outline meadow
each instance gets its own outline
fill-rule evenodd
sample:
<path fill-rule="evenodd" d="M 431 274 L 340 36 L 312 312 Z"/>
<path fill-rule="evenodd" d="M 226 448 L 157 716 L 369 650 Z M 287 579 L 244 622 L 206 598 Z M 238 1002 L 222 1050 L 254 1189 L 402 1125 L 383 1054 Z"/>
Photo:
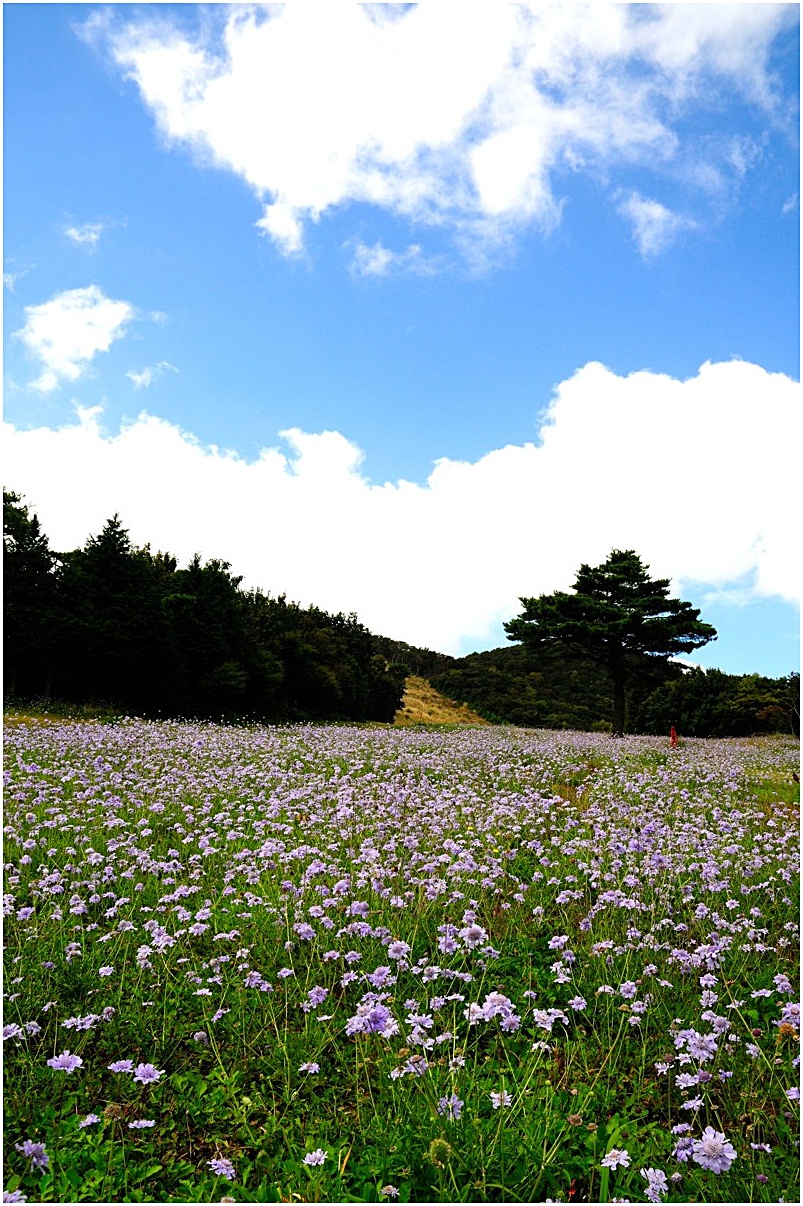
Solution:
<path fill-rule="evenodd" d="M 799 1201 L 799 1077 L 797 740 L 664 740 L 497 728 L 441 730 L 346 727 L 256 728 L 124 720 L 6 724 L 4 888 L 5 1201 L 402 1201 L 722 1202 Z"/>

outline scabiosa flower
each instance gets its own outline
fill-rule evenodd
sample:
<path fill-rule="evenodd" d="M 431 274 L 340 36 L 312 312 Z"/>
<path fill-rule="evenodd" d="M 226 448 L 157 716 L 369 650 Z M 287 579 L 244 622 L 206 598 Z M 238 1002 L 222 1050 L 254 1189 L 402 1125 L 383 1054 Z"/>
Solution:
<path fill-rule="evenodd" d="M 388 945 L 388 956 L 392 959 L 397 961 L 405 958 L 410 953 L 411 949 L 407 943 L 401 940 L 395 940 Z"/>
<path fill-rule="evenodd" d="M 319 1148 L 305 1155 L 302 1162 L 306 1165 L 311 1166 L 322 1166 L 329 1153 L 323 1149 Z"/>
<path fill-rule="evenodd" d="M 25 1203 L 27 1200 L 26 1196 L 19 1190 L 15 1190 L 13 1191 L 4 1191 L 3 1196 L 3 1203 Z"/>
<path fill-rule="evenodd" d="M 391 1184 L 388 1184 L 381 1189 L 381 1194 L 383 1198 L 389 1198 L 394 1199 L 399 1197 L 399 1190 Z"/>
<path fill-rule="evenodd" d="M 498 1109 L 503 1106 L 506 1107 L 512 1105 L 512 1095 L 508 1092 L 503 1090 L 499 1092 L 491 1091 L 490 1094 L 491 1102 L 494 1109 Z"/>
<path fill-rule="evenodd" d="M 158 1071 L 152 1063 L 139 1063 L 134 1072 L 134 1081 L 144 1085 L 156 1083 L 164 1073 L 163 1069 Z"/>
<path fill-rule="evenodd" d="M 107 1066 L 109 1070 L 115 1073 L 127 1073 L 133 1071 L 133 1061 L 130 1059 L 124 1059 L 122 1060 L 118 1060 Z"/>
<path fill-rule="evenodd" d="M 785 1094 L 788 1099 L 792 1101 L 797 1101 L 800 1097 L 800 1092 L 798 1087 L 791 1087 L 785 1091 Z"/>
<path fill-rule="evenodd" d="M 94 1113 L 90 1113 L 83 1119 L 79 1121 L 78 1125 L 79 1129 L 82 1129 L 92 1125 L 100 1121 L 100 1117 Z"/>
<path fill-rule="evenodd" d="M 137 1130 L 150 1128 L 155 1126 L 155 1120 L 139 1119 L 128 1123 L 128 1128 Z"/>
<path fill-rule="evenodd" d="M 328 997 L 328 989 L 320 986 L 316 986 L 308 991 L 307 996 L 309 1003 L 314 1007 L 322 1003 Z"/>
<path fill-rule="evenodd" d="M 569 1000 L 568 1004 L 571 1009 L 578 1012 L 586 1009 L 587 1005 L 587 1001 L 581 996 L 577 996 Z"/>
<path fill-rule="evenodd" d="M 98 977 L 105 978 L 111 976 L 114 972 L 114 966 L 104 966 L 98 969 Z"/>
<path fill-rule="evenodd" d="M 619 992 L 623 999 L 628 1000 L 634 999 L 638 992 L 638 987 L 634 982 L 626 981 L 620 985 Z"/>
<path fill-rule="evenodd" d="M 46 1152 L 44 1143 L 32 1141 L 27 1139 L 21 1144 L 15 1144 L 16 1149 L 31 1160 L 31 1165 L 32 1169 L 38 1169 L 43 1172 L 49 1167 L 49 1158 Z"/>
<path fill-rule="evenodd" d="M 675 1159 L 681 1162 L 686 1162 L 692 1154 L 695 1141 L 690 1137 L 686 1136 L 679 1139 L 672 1153 Z"/>
<path fill-rule="evenodd" d="M 668 1186 L 666 1174 L 662 1170 L 658 1170 L 653 1168 L 640 1169 L 641 1175 L 647 1180 L 646 1195 L 650 1202 L 659 1202 L 662 1196 L 668 1194 Z"/>
<path fill-rule="evenodd" d="M 23 1035 L 23 1029 L 16 1023 L 12 1023 L 3 1027 L 2 1037 L 3 1041 Z"/>
<path fill-rule="evenodd" d="M 464 1103 L 454 1092 L 448 1098 L 444 1096 L 439 1099 L 437 1110 L 440 1115 L 445 1116 L 456 1121 L 460 1119 L 461 1113 Z"/>
<path fill-rule="evenodd" d="M 626 1168 L 630 1165 L 631 1157 L 626 1149 L 618 1149 L 612 1148 L 601 1161 L 601 1166 L 614 1169 L 620 1166 Z"/>
<path fill-rule="evenodd" d="M 207 1162 L 208 1165 L 216 1175 L 231 1181 L 235 1179 L 235 1170 L 232 1162 L 225 1158 L 214 1158 Z"/>
<path fill-rule="evenodd" d="M 298 1071 L 310 1074 L 317 1074 L 320 1070 L 320 1065 L 314 1061 L 301 1064 Z"/>
<path fill-rule="evenodd" d="M 69 1074 L 83 1065 L 82 1057 L 71 1054 L 69 1049 L 57 1056 L 47 1060 L 47 1065 L 56 1070 L 61 1070 Z"/>
<path fill-rule="evenodd" d="M 716 1131 L 709 1125 L 704 1131 L 701 1139 L 693 1142 L 692 1159 L 703 1167 L 717 1174 L 728 1171 L 737 1155 L 735 1149 L 725 1138 L 724 1134 Z"/>

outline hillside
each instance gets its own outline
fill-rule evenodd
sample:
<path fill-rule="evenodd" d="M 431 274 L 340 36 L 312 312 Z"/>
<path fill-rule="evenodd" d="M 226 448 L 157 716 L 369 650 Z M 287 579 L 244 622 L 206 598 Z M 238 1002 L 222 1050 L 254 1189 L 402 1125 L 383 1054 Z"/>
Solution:
<path fill-rule="evenodd" d="M 458 703 L 437 692 L 425 679 L 411 674 L 406 680 L 404 694 L 401 706 L 395 715 L 393 723 L 397 726 L 407 726 L 422 723 L 437 724 L 488 725 L 489 721 L 480 716 L 463 703 Z"/>

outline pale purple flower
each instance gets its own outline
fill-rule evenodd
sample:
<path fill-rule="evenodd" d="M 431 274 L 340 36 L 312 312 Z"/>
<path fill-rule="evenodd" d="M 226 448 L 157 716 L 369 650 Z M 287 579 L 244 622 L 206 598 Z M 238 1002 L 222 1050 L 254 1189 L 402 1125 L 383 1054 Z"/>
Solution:
<path fill-rule="evenodd" d="M 685 1136 L 679 1139 L 672 1153 L 676 1160 L 680 1162 L 686 1162 L 692 1154 L 695 1142 L 690 1136 Z"/>
<path fill-rule="evenodd" d="M 13 1191 L 4 1191 L 3 1196 L 3 1203 L 25 1203 L 27 1200 L 27 1196 L 17 1189 Z"/>
<path fill-rule="evenodd" d="M 614 1169 L 620 1166 L 626 1168 L 630 1165 L 631 1157 L 626 1149 L 618 1149 L 612 1148 L 601 1161 L 601 1166 Z"/>
<path fill-rule="evenodd" d="M 11 1038 L 15 1038 L 23 1035 L 23 1029 L 16 1023 L 12 1023 L 3 1027 L 2 1037 L 4 1041 Z"/>
<path fill-rule="evenodd" d="M 155 1120 L 139 1119 L 128 1123 L 128 1128 L 136 1130 L 150 1128 L 155 1126 Z"/>
<path fill-rule="evenodd" d="M 157 1070 L 153 1064 L 149 1063 L 139 1063 L 134 1072 L 134 1081 L 144 1085 L 156 1083 L 164 1073 L 164 1070 Z"/>
<path fill-rule="evenodd" d="M 233 1164 L 229 1159 L 223 1158 L 216 1158 L 208 1161 L 208 1165 L 216 1175 L 231 1181 L 235 1179 L 235 1172 Z"/>
<path fill-rule="evenodd" d="M 38 1169 L 43 1172 L 49 1167 L 49 1158 L 46 1152 L 44 1143 L 33 1141 L 27 1139 L 21 1144 L 15 1144 L 16 1149 L 31 1160 L 31 1165 L 32 1169 Z"/>
<path fill-rule="evenodd" d="M 312 1006 L 316 1006 L 322 1003 L 328 997 L 328 989 L 320 986 L 316 986 L 308 991 L 307 996 L 308 1000 Z"/>
<path fill-rule="evenodd" d="M 100 1117 L 94 1113 L 90 1113 L 83 1119 L 79 1121 L 78 1125 L 79 1129 L 85 1128 L 94 1124 L 100 1121 Z"/>
<path fill-rule="evenodd" d="M 727 1172 L 737 1155 L 735 1149 L 725 1138 L 724 1134 L 716 1131 L 711 1127 L 706 1127 L 700 1140 L 694 1141 L 692 1155 L 692 1159 L 706 1169 L 712 1171 L 716 1174 Z"/>
<path fill-rule="evenodd" d="M 490 1094 L 491 1102 L 494 1109 L 498 1109 L 503 1106 L 506 1107 L 512 1104 L 512 1097 L 510 1093 L 505 1090 L 499 1092 L 491 1091 Z"/>
<path fill-rule="evenodd" d="M 785 1091 L 785 1094 L 788 1099 L 792 1101 L 797 1101 L 800 1097 L 800 1091 L 798 1087 L 791 1087 Z"/>
<path fill-rule="evenodd" d="M 320 1070 L 320 1065 L 314 1061 L 301 1064 L 298 1071 L 310 1074 L 317 1074 Z"/>
<path fill-rule="evenodd" d="M 47 1065 L 56 1070 L 61 1070 L 70 1074 L 78 1068 L 82 1066 L 83 1062 L 82 1057 L 71 1054 L 69 1049 L 57 1056 L 47 1060 Z"/>
<path fill-rule="evenodd" d="M 395 940 L 389 944 L 387 951 L 390 958 L 397 961 L 405 958 L 410 952 L 411 948 L 407 943 L 401 940 Z"/>
<path fill-rule="evenodd" d="M 111 976 L 114 972 L 114 966 L 105 966 L 98 969 L 98 977 L 105 978 Z"/>
<path fill-rule="evenodd" d="M 586 1009 L 587 1005 L 587 1001 L 581 996 L 575 996 L 574 998 L 570 999 L 568 1003 L 569 1007 L 575 1011 L 581 1011 Z"/>
<path fill-rule="evenodd" d="M 662 1170 L 658 1170 L 653 1168 L 640 1169 L 641 1175 L 647 1180 L 646 1195 L 650 1202 L 659 1202 L 661 1197 L 668 1193 L 668 1186 L 666 1174 Z"/>
<path fill-rule="evenodd" d="M 328 1154 L 324 1149 L 318 1148 L 311 1152 L 306 1154 L 303 1159 L 303 1164 L 310 1166 L 319 1166 L 323 1164 Z"/>
<path fill-rule="evenodd" d="M 130 1059 L 125 1059 L 112 1062 L 107 1069 L 115 1073 L 127 1073 L 133 1071 L 133 1061 Z"/>
<path fill-rule="evenodd" d="M 619 991 L 624 1000 L 630 1000 L 635 998 L 638 992 L 638 987 L 634 982 L 626 981 L 621 984 Z"/>
<path fill-rule="evenodd" d="M 439 1099 L 437 1110 L 440 1115 L 445 1116 L 456 1121 L 460 1119 L 461 1113 L 464 1103 L 454 1092 L 448 1098 L 444 1096 Z"/>
<path fill-rule="evenodd" d="M 394 1199 L 399 1197 L 399 1192 L 397 1188 L 391 1184 L 388 1184 L 381 1189 L 381 1194 L 383 1198 L 389 1198 Z"/>

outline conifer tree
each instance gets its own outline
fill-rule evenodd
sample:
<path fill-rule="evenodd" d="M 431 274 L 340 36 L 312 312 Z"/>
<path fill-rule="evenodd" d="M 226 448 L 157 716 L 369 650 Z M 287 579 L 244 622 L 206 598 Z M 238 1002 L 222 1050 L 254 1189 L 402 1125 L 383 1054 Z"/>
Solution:
<path fill-rule="evenodd" d="M 699 620 L 699 611 L 689 603 L 669 597 L 669 579 L 651 579 L 645 566 L 634 550 L 613 550 L 605 563 L 595 567 L 582 564 L 571 591 L 520 599 L 524 612 L 504 625 L 509 640 L 522 641 L 526 647 L 561 645 L 606 667 L 612 686 L 612 729 L 616 737 L 624 733 L 627 682 L 638 676 L 646 658 L 667 660 L 673 656 L 689 653 L 716 638 L 715 628 Z"/>

